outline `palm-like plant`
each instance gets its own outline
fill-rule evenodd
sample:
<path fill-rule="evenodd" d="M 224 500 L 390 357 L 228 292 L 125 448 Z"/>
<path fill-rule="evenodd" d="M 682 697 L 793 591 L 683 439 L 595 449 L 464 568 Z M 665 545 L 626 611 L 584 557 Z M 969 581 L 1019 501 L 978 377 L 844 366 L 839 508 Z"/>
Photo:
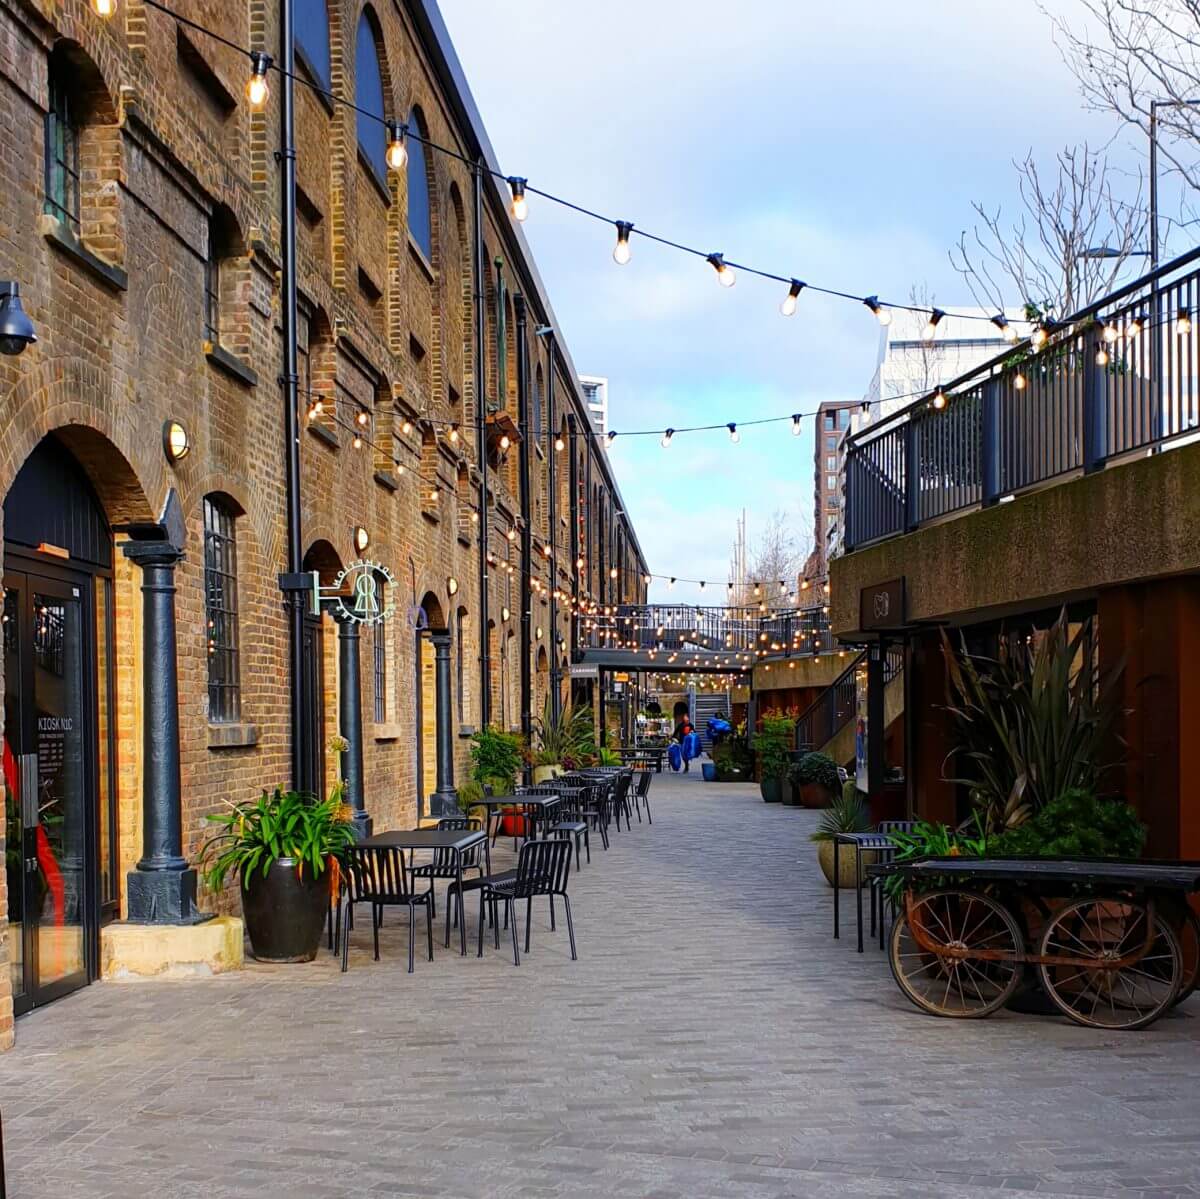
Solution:
<path fill-rule="evenodd" d="M 570 758 L 575 758 L 591 749 L 593 745 L 593 726 L 591 709 L 567 704 L 556 715 L 551 701 L 548 697 L 541 716 L 534 719 L 533 723 L 538 755 L 550 763 L 559 764 Z"/>
<path fill-rule="evenodd" d="M 964 776 L 949 779 L 968 786 L 990 834 L 1017 827 L 1047 804 L 1075 787 L 1095 794 L 1102 786 L 1105 774 L 1114 767 L 1112 727 L 1121 710 L 1119 684 L 1124 662 L 1104 672 L 1099 665 L 1093 620 L 1087 620 L 1071 631 L 1065 610 L 1045 633 L 1028 641 L 1002 640 L 1000 655 L 994 659 L 968 654 L 964 643 L 958 651 L 942 632 L 952 698 L 949 708 L 960 744 L 951 752 Z"/>

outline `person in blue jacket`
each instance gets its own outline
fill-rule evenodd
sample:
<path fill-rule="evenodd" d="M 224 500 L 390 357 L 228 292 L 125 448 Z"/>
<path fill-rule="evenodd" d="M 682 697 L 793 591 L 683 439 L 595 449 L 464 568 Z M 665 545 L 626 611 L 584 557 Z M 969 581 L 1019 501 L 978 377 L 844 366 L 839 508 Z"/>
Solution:
<path fill-rule="evenodd" d="M 694 733 L 688 710 L 683 706 L 681 711 L 677 706 L 676 714 L 677 722 L 674 732 L 674 740 L 679 743 L 683 762 L 683 771 L 688 772 L 690 768 L 687 751 L 688 743 L 686 738 Z"/>

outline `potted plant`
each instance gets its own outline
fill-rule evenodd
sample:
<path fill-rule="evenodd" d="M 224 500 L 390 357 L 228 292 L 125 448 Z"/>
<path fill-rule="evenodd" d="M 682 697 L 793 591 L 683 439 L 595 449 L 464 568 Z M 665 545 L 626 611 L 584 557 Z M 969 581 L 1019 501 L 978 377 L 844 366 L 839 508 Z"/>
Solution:
<path fill-rule="evenodd" d="M 219 891 L 231 872 L 239 875 L 244 919 L 254 958 L 269 962 L 308 962 L 315 957 L 328 910 L 331 889 L 336 886 L 338 871 L 356 837 L 348 807 L 343 803 L 340 783 L 326 801 L 309 794 L 280 788 L 262 794 L 255 803 L 227 803 L 228 811 L 208 815 L 207 820 L 219 828 L 202 846 L 200 861 L 208 888 Z"/>
<path fill-rule="evenodd" d="M 534 719 L 534 738 L 538 747 L 532 752 L 533 782 L 537 784 L 560 774 L 566 761 L 590 746 L 593 729 L 591 710 L 585 707 L 577 708 L 569 704 L 563 707 L 556 715 L 551 701 L 548 697 L 541 717 Z"/>
<path fill-rule="evenodd" d="M 808 808 L 823 808 L 828 806 L 841 789 L 841 782 L 836 763 L 826 755 L 818 752 L 811 752 L 804 755 L 789 767 L 789 778 L 798 790 L 801 805 Z"/>
<path fill-rule="evenodd" d="M 853 881 L 855 869 L 855 849 L 849 845 L 836 845 L 833 838 L 836 834 L 866 832 L 870 827 L 868 811 L 852 779 L 844 784 L 840 794 L 823 812 L 816 830 L 810 838 L 817 846 L 817 858 L 824 877 L 831 887 L 834 882 L 834 862 L 836 853 L 839 885 L 848 885 Z M 869 863 L 864 853 L 864 865 L 873 863 L 877 855 L 871 853 Z"/>
<path fill-rule="evenodd" d="M 790 714 L 769 713 L 762 718 L 762 729 L 753 736 L 753 747 L 760 757 L 760 791 L 764 802 L 781 802 L 784 782 L 788 767 L 788 755 L 795 738 L 795 720 Z"/>
<path fill-rule="evenodd" d="M 751 780 L 754 767 L 754 758 L 746 738 L 743 733 L 734 735 L 724 740 L 713 748 L 712 759 L 716 781 L 725 782 L 745 782 Z"/>
<path fill-rule="evenodd" d="M 470 752 L 471 778 L 481 786 L 491 786 L 494 794 L 500 795 L 511 794 L 515 789 L 518 777 L 524 763 L 520 734 L 504 731 L 494 725 L 490 725 L 472 735 Z M 509 810 L 503 814 L 502 831 L 511 836 L 518 827 L 520 817 Z"/>

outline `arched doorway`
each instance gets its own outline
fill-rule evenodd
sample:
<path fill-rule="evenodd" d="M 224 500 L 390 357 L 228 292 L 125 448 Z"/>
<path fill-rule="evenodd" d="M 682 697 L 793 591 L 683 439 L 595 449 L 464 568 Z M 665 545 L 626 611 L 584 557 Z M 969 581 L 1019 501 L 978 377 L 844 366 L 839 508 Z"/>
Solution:
<path fill-rule="evenodd" d="M 3 767 L 6 825 L 9 943 L 15 1013 L 21 1013 L 86 984 L 98 974 L 99 925 L 118 915 L 120 892 L 118 864 L 113 579 L 113 538 L 106 512 L 80 462 L 61 440 L 51 435 L 40 442 L 16 476 L 4 502 L 4 724 Z"/>
<path fill-rule="evenodd" d="M 306 735 L 303 740 L 304 755 L 301 764 L 300 789 L 321 796 L 327 794 L 326 777 L 326 711 L 335 711 L 333 683 L 337 676 L 336 669 L 327 669 L 326 662 L 327 647 L 325 635 L 326 615 L 322 612 L 307 614 L 304 621 L 302 649 L 302 700 Z M 341 559 L 332 545 L 326 540 L 319 540 L 310 545 L 303 559 L 303 571 L 318 573 L 322 587 L 331 587 L 342 568 Z"/>
<path fill-rule="evenodd" d="M 417 616 L 415 633 L 417 745 L 417 777 L 418 817 L 431 813 L 431 799 L 438 787 L 438 734 L 437 657 L 435 638 L 448 636 L 445 614 L 437 595 L 427 591 L 421 602 Z"/>

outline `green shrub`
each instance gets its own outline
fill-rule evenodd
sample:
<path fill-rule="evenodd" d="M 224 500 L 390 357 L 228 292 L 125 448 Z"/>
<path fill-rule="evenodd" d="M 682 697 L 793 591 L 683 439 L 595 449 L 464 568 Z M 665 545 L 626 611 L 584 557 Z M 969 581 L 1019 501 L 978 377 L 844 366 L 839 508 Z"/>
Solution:
<path fill-rule="evenodd" d="M 524 763 L 520 734 L 506 732 L 492 725 L 473 734 L 470 752 L 471 778 L 479 784 L 491 785 L 495 793 L 500 795 L 511 794 Z"/>
<path fill-rule="evenodd" d="M 823 811 L 816 830 L 809 839 L 815 842 L 830 841 L 836 834 L 866 832 L 870 827 L 868 810 L 854 782 L 850 780 L 845 783 L 839 796 Z"/>
<path fill-rule="evenodd" d="M 842 787 L 836 763 L 826 755 L 818 752 L 810 752 L 802 756 L 799 761 L 792 763 L 788 771 L 790 781 L 798 786 L 818 784 L 832 795 L 837 794 Z"/>
<path fill-rule="evenodd" d="M 713 747 L 712 757 L 718 781 L 727 782 L 746 781 L 752 776 L 754 764 L 753 754 L 744 735 L 732 735 Z"/>
<path fill-rule="evenodd" d="M 987 854 L 994 857 L 1119 858 L 1138 858 L 1145 844 L 1146 829 L 1130 806 L 1122 801 L 1098 797 L 1083 789 L 1076 788 L 1068 791 L 1042 808 L 1039 812 L 1017 828 L 1008 830 L 989 841 Z"/>
<path fill-rule="evenodd" d="M 751 744 L 760 757 L 763 779 L 782 779 L 787 773 L 790 753 L 795 744 L 795 717 L 791 714 L 770 713 L 762 717 L 762 729 L 753 736 Z"/>

